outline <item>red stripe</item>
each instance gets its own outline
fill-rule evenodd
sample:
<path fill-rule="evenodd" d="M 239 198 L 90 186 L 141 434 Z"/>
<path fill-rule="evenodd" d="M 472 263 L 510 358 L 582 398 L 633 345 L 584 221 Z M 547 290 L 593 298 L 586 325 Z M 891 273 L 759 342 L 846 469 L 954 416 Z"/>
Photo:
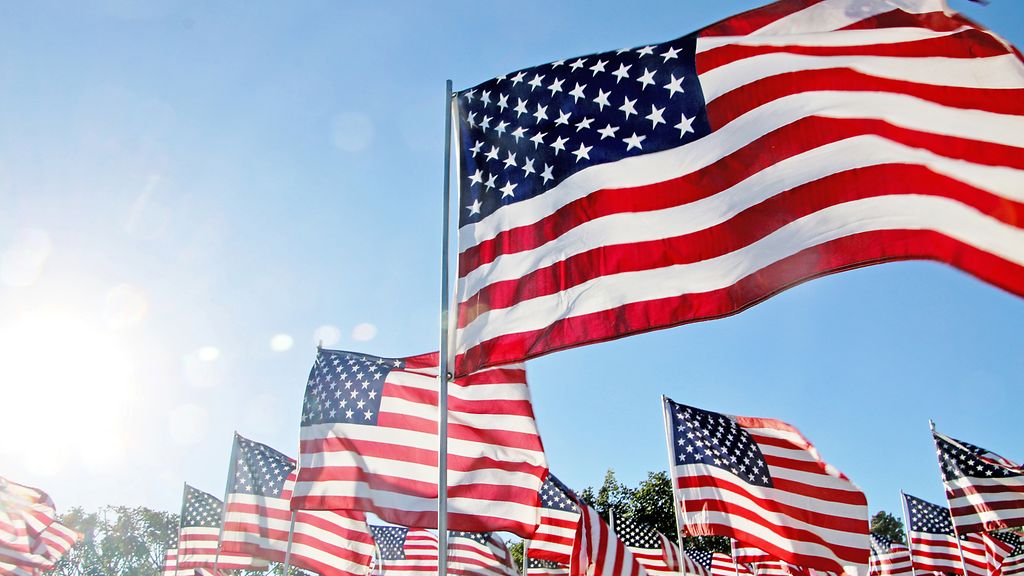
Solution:
<path fill-rule="evenodd" d="M 1024 268 L 993 255 L 934 232 L 895 230 L 863 233 L 821 244 L 779 261 L 727 287 L 714 291 L 626 304 L 617 308 L 560 320 L 542 329 L 499 336 L 476 345 L 457 358 L 458 371 L 469 371 L 486 364 L 500 364 L 523 358 L 536 357 L 583 344 L 610 340 L 625 334 L 637 334 L 670 326 L 725 317 L 737 313 L 800 283 L 829 274 L 879 263 L 908 259 L 926 259 L 947 263 L 1014 294 L 1024 296 Z"/>
<path fill-rule="evenodd" d="M 556 293 L 603 276 L 693 263 L 717 257 L 743 248 L 800 218 L 837 204 L 866 198 L 887 196 L 906 191 L 906 182 L 914 182 L 914 188 L 924 195 L 954 199 L 1009 224 L 1024 225 L 1024 204 L 1015 203 L 917 165 L 888 164 L 840 172 L 778 194 L 717 225 L 686 235 L 649 241 L 599 247 L 567 258 L 555 264 L 534 271 L 515 280 L 491 283 L 462 304 L 465 313 L 460 312 L 459 325 L 467 325 L 476 318 L 472 310 L 485 311 L 510 307 L 518 302 Z"/>
<path fill-rule="evenodd" d="M 961 487 L 954 487 L 949 483 L 946 484 L 947 499 L 960 498 L 967 496 L 981 496 L 987 494 L 1020 493 L 1024 497 L 1024 478 L 1019 478 L 1022 484 L 1014 485 L 975 485 L 973 484 Z M 1024 504 L 1019 505 L 1024 507 Z"/>
<path fill-rule="evenodd" d="M 843 566 L 835 561 L 818 556 L 798 554 L 786 549 L 781 548 L 773 542 L 765 540 L 754 534 L 739 530 L 727 525 L 719 524 L 707 524 L 706 527 L 710 534 L 734 538 L 739 543 L 756 547 L 761 550 L 776 558 L 782 558 L 786 561 L 807 568 L 832 572 L 839 574 L 843 574 Z M 857 553 L 863 556 L 863 561 L 857 560 L 850 560 L 851 563 L 867 564 L 867 550 L 855 549 L 848 549 L 852 553 Z"/>
<path fill-rule="evenodd" d="M 936 31 L 951 31 L 964 26 L 979 28 L 975 23 L 957 13 L 947 14 L 940 12 L 934 12 L 915 14 L 896 9 L 891 11 L 875 15 L 861 20 L 841 29 L 848 30 L 911 27 L 917 27 L 929 29 Z"/>
<path fill-rule="evenodd" d="M 749 34 L 783 18 L 820 2 L 822 0 L 790 0 L 775 2 L 766 6 L 748 11 L 725 19 L 705 28 L 700 32 L 700 36 L 740 36 Z"/>
<path fill-rule="evenodd" d="M 413 463 L 437 467 L 437 452 L 432 449 L 422 449 L 388 443 L 331 436 L 327 438 L 301 441 L 300 448 L 304 454 L 317 453 L 339 453 L 348 452 L 356 455 L 359 461 L 367 457 L 385 458 L 392 461 Z M 447 467 L 450 471 L 466 472 L 487 469 L 505 472 L 516 472 L 529 474 L 542 478 L 546 470 L 543 466 L 534 465 L 526 462 L 500 461 L 482 456 L 468 457 L 448 452 Z M 312 471 L 321 468 L 310 466 L 299 470 L 299 481 L 303 482 L 310 481 L 314 476 Z M 496 445 L 499 438 L 495 437 Z"/>
<path fill-rule="evenodd" d="M 735 44 L 728 44 L 705 51 L 696 55 L 696 66 L 699 74 L 703 74 L 722 66 L 748 58 L 769 54 L 780 53 L 815 56 L 844 56 L 923 57 L 976 58 L 1004 55 L 1009 53 L 1005 46 L 997 41 L 992 35 L 978 29 L 969 29 L 957 33 L 939 37 L 893 43 L 844 46 L 811 46 L 785 45 L 751 46 Z"/>
<path fill-rule="evenodd" d="M 527 400 L 514 400 L 497 398 L 489 400 L 469 400 L 457 397 L 458 391 L 449 392 L 449 411 L 473 414 L 506 415 L 534 418 L 531 401 Z M 384 396 L 436 408 L 438 395 L 436 391 L 409 386 L 405 386 L 392 382 L 385 382 L 384 391 Z M 415 430 L 430 432 L 422 427 L 427 423 L 436 434 L 437 420 L 420 418 L 416 418 Z M 511 381 L 511 385 L 525 388 L 525 380 Z M 393 416 L 389 413 L 382 413 L 381 418 L 388 414 L 388 419 Z M 480 384 L 474 386 L 492 386 L 492 384 Z M 408 416 L 399 414 L 400 419 L 408 418 Z M 502 385 L 508 386 L 510 381 L 504 381 Z M 399 420 L 400 425 L 404 420 Z M 396 428 L 401 426 L 389 426 Z M 538 440 L 535 444 L 540 445 Z"/>

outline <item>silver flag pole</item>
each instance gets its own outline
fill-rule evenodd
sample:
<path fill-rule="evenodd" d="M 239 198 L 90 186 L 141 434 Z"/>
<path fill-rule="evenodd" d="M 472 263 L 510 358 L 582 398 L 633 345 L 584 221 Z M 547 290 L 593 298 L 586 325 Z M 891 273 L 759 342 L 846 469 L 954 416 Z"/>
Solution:
<path fill-rule="evenodd" d="M 441 278 L 440 315 L 439 368 L 438 436 L 438 576 L 447 575 L 447 440 L 449 364 L 448 360 L 449 328 L 449 250 L 451 162 L 452 120 L 453 96 L 452 81 L 448 79 L 446 83 L 445 118 L 445 140 L 443 198 Z"/>

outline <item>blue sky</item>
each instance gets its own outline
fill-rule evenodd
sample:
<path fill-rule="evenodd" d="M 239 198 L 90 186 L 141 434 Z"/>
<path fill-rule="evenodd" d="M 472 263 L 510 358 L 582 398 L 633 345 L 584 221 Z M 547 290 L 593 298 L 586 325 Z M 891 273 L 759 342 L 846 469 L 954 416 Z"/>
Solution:
<path fill-rule="evenodd" d="M 396 357 L 436 349 L 444 80 L 464 88 L 504 72 L 565 57 L 671 39 L 760 2 L 525 2 L 510 4 L 381 2 L 229 3 L 109 1 L 0 3 L 0 317 L 0 475 L 48 489 L 61 508 L 119 503 L 177 510 L 182 480 L 217 494 L 223 489 L 232 430 L 295 454 L 302 392 L 318 338 L 333 347 Z M 899 511 L 898 489 L 935 501 L 943 498 L 926 420 L 934 418 L 942 431 L 1020 460 L 1024 455 L 1020 424 L 1024 302 L 943 265 L 917 262 L 873 267 L 804 284 L 733 318 L 687 326 L 555 354 L 529 363 L 535 408 L 553 470 L 572 487 L 597 484 L 610 466 L 629 484 L 667 466 L 659 402 L 662 392 L 680 402 L 729 413 L 781 418 L 799 427 L 831 462 L 866 490 L 872 510 Z M 1024 3 L 994 0 L 990 7 L 952 0 L 951 5 L 1024 46 Z"/>

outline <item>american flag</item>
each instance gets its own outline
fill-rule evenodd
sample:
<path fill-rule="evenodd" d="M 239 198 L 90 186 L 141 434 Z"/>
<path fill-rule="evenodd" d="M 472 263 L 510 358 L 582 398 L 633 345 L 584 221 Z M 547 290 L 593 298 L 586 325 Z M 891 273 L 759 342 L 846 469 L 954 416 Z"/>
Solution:
<path fill-rule="evenodd" d="M 871 542 L 871 553 L 869 561 L 869 576 L 905 576 L 911 574 L 913 570 L 908 546 L 876 533 L 870 534 Z"/>
<path fill-rule="evenodd" d="M 908 527 L 911 557 L 914 568 L 920 571 L 929 571 L 964 574 L 960 553 L 962 548 L 967 569 L 968 576 L 988 576 L 988 564 L 984 544 L 980 537 L 961 538 L 958 545 L 949 511 L 946 507 L 934 504 L 904 493 L 908 519 Z"/>
<path fill-rule="evenodd" d="M 569 576 L 569 568 L 567 565 L 554 562 L 548 560 L 538 559 L 527 557 L 527 565 L 526 576 Z"/>
<path fill-rule="evenodd" d="M 320 350 L 309 377 L 303 406 L 298 479 L 292 501 L 292 509 L 340 509 L 373 512 L 388 523 L 429 528 L 437 526 L 437 451 L 438 357 L 437 353 L 403 358 L 384 358 L 349 352 Z M 548 467 L 534 418 L 524 367 L 514 366 L 488 369 L 451 382 L 449 387 L 448 494 L 448 520 L 451 528 L 477 531 L 500 530 L 530 538 L 539 522 L 539 493 Z"/>
<path fill-rule="evenodd" d="M 52 567 L 52 562 L 45 557 L 46 544 L 43 540 L 43 534 L 56 518 L 55 506 L 50 496 L 41 490 L 20 484 L 0 477 L 0 562 L 23 569 L 46 568 Z"/>
<path fill-rule="evenodd" d="M 283 562 L 287 551 L 292 515 L 290 501 L 296 475 L 294 459 L 263 444 L 235 435 L 235 457 L 229 472 L 229 489 L 222 550 L 229 552 L 247 553 L 270 561 Z M 300 510 L 295 512 L 290 558 L 291 565 L 327 576 L 363 575 L 367 573 L 373 554 L 374 545 L 362 512 L 338 511 L 310 511 Z"/>
<path fill-rule="evenodd" d="M 266 561 L 256 558 L 252 554 L 221 551 L 218 556 L 218 543 L 223 513 L 223 501 L 207 493 L 185 484 L 181 514 L 181 525 L 177 555 L 177 569 L 202 568 L 213 568 L 215 564 L 218 569 L 229 570 L 233 569 L 264 568 L 268 565 Z"/>
<path fill-rule="evenodd" d="M 1024 294 L 1024 236 L 1020 192 L 1024 137 L 1024 65 L 1001 39 L 954 13 L 939 0 L 782 0 L 669 42 L 561 60 L 495 78 L 458 94 L 460 173 L 457 358 L 459 373 L 644 331 L 733 314 L 804 280 L 873 263 L 922 257 L 951 264 L 1018 295 Z"/>
<path fill-rule="evenodd" d="M 519 576 L 514 561 L 503 540 L 493 533 L 482 533 L 458 531 L 448 531 L 448 574 L 455 576 Z"/>
<path fill-rule="evenodd" d="M 712 555 L 711 572 L 712 576 L 752 576 L 752 573 L 747 565 L 734 562 L 732 557 L 728 554 L 716 552 Z"/>
<path fill-rule="evenodd" d="M 979 447 L 933 431 L 941 471 L 953 520 L 961 534 L 976 532 L 997 530 L 1024 525 L 1024 468 L 998 455 Z"/>
<path fill-rule="evenodd" d="M 68 552 L 82 540 L 83 535 L 75 530 L 57 521 L 53 521 L 43 532 L 41 536 L 44 550 L 43 555 L 51 565 L 54 565 L 62 559 Z"/>
<path fill-rule="evenodd" d="M 649 576 L 664 576 L 678 571 L 678 547 L 673 547 L 662 535 L 652 528 L 616 514 L 612 514 L 610 519 L 612 530 L 629 550 L 638 563 L 645 569 Z M 706 572 L 700 576 L 709 576 Z"/>
<path fill-rule="evenodd" d="M 841 473 L 821 459 L 813 445 L 791 426 L 778 420 L 724 415 L 679 404 L 665 397 L 667 435 L 675 462 L 672 470 L 683 517 L 678 524 L 691 536 L 715 535 L 726 536 L 764 551 L 774 558 L 800 566 L 839 573 L 849 566 L 866 573 L 869 553 L 867 507 L 865 495 Z"/>
<path fill-rule="evenodd" d="M 580 503 L 581 512 L 570 564 L 570 576 L 648 576 L 645 570 L 622 541 L 592 507 Z"/>
<path fill-rule="evenodd" d="M 380 576 L 429 576 L 438 572 L 438 537 L 428 530 L 391 526 L 370 526 L 370 530 L 376 544 L 379 556 L 373 574 Z"/>
<path fill-rule="evenodd" d="M 553 474 L 549 474 L 543 485 L 540 493 L 541 507 L 541 518 L 536 533 L 529 542 L 529 556 L 567 565 L 569 565 L 580 516 L 579 508 L 575 502 L 576 498 L 572 491 L 557 479 Z"/>
<path fill-rule="evenodd" d="M 1002 541 L 1012 546 L 1012 548 L 1004 559 L 1001 568 L 1002 576 L 1019 576 L 1024 574 L 1024 536 L 1014 532 L 1005 531 L 991 533 L 991 537 Z"/>

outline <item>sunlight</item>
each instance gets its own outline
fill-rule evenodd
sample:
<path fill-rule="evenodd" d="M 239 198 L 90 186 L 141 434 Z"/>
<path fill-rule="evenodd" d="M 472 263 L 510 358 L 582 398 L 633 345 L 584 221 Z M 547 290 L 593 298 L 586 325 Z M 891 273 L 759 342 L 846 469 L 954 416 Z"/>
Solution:
<path fill-rule="evenodd" d="M 133 399 L 132 363 L 123 347 L 112 334 L 74 314 L 52 311 L 39 314 L 25 314 L 0 328 L 0 353 L 5 359 L 0 365 L 0 381 L 5 391 L 4 411 L 0 419 L 0 454 L 21 459 L 38 474 L 58 474 L 74 457 L 87 466 L 99 468 L 116 462 L 124 453 L 125 414 Z M 32 454 L 48 454 L 44 462 Z"/>

